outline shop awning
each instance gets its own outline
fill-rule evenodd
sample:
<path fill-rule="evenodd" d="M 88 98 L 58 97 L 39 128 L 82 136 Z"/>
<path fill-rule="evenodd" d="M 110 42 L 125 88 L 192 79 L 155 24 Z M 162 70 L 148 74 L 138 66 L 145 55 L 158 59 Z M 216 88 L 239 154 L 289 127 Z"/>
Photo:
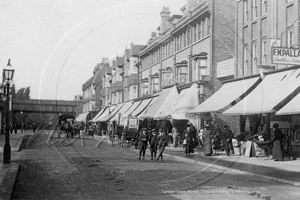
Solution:
<path fill-rule="evenodd" d="M 134 102 L 132 106 L 123 114 L 123 118 L 125 117 L 129 117 L 127 116 L 131 115 L 131 113 L 143 102 L 141 101 L 138 101 Z"/>
<path fill-rule="evenodd" d="M 285 115 L 300 114 L 300 103 L 299 105 L 300 99 L 300 93 L 298 93 L 294 98 L 283 107 L 275 114 L 278 115 Z"/>
<path fill-rule="evenodd" d="M 205 101 L 201 104 L 195 108 L 188 112 L 188 114 L 202 113 L 217 112 L 221 112 L 225 110 L 231 106 L 235 102 L 241 99 L 257 86 L 260 82 L 262 80 L 258 77 L 253 77 L 255 78 L 248 78 L 230 82 L 225 83 L 221 88 Z"/>
<path fill-rule="evenodd" d="M 132 112 L 131 116 L 136 117 L 143 112 L 152 100 L 152 98 L 150 98 L 148 99 L 142 100 L 141 104 Z"/>
<path fill-rule="evenodd" d="M 171 103 L 164 108 L 161 112 L 157 113 L 156 114 L 153 118 L 156 120 L 169 119 L 175 119 L 179 120 L 188 119 L 186 115 L 186 113 L 194 108 L 198 105 L 198 86 L 195 82 L 190 88 L 182 90 L 173 103 Z"/>
<path fill-rule="evenodd" d="M 86 122 L 86 118 L 89 113 L 90 112 L 84 112 L 86 113 L 82 113 L 73 121 L 78 122 Z"/>
<path fill-rule="evenodd" d="M 107 106 L 105 110 L 95 119 L 94 118 L 94 122 L 100 122 L 98 120 L 108 115 L 110 111 L 111 113 L 116 107 L 116 105 L 111 105 L 113 106 Z"/>
<path fill-rule="evenodd" d="M 94 118 L 89 121 L 90 122 L 95 122 L 96 119 L 105 111 L 107 107 L 104 107 L 104 108 L 100 110 Z"/>
<path fill-rule="evenodd" d="M 119 115 L 121 115 L 120 118 L 121 119 L 123 115 L 133 104 L 131 101 L 129 102 L 125 102 L 121 109 L 114 115 L 110 121 L 118 121 Z"/>
<path fill-rule="evenodd" d="M 139 118 L 153 118 L 154 115 L 158 112 L 163 109 L 163 107 L 169 104 L 174 101 L 175 97 L 178 95 L 178 91 L 176 86 L 173 86 L 173 87 L 165 89 L 160 93 L 158 97 L 153 104 L 150 105 L 147 110 L 143 115 L 139 115 Z"/>
<path fill-rule="evenodd" d="M 294 90 L 300 86 L 300 78 L 299 76 L 300 72 L 300 68 L 293 69 L 276 72 L 268 73 L 263 80 L 253 91 L 242 100 L 228 110 L 223 113 L 226 114 L 236 114 L 243 115 L 252 114 L 271 113 L 276 112 L 279 106 L 283 106 L 288 102 L 286 98 L 295 91 Z"/>
<path fill-rule="evenodd" d="M 108 107 L 108 111 L 105 116 L 103 113 L 100 118 L 96 119 L 97 122 L 106 122 L 110 120 L 111 118 L 115 116 L 117 112 L 121 109 L 124 104 L 125 103 L 119 103 L 121 104 L 117 104 L 114 109 L 109 109 Z"/>
<path fill-rule="evenodd" d="M 154 97 L 153 96 L 152 100 L 147 106 L 137 117 L 144 116 L 150 106 L 157 100 L 158 96 Z"/>

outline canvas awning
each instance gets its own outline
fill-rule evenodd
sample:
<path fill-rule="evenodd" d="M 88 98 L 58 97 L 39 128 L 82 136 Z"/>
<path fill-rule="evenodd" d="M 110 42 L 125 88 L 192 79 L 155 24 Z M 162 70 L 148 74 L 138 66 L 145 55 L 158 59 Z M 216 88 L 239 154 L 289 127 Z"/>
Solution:
<path fill-rule="evenodd" d="M 131 115 L 131 113 L 143 102 L 141 101 L 137 101 L 132 103 L 134 104 L 123 114 L 123 118 L 125 117 L 129 117 L 127 116 Z"/>
<path fill-rule="evenodd" d="M 84 112 L 86 113 L 82 113 L 73 121 L 78 122 L 86 122 L 86 118 L 89 113 L 90 112 Z"/>
<path fill-rule="evenodd" d="M 111 118 L 115 116 L 117 112 L 121 109 L 124 104 L 125 103 L 119 103 L 121 104 L 117 104 L 113 110 L 108 108 L 108 113 L 107 111 L 106 115 L 104 115 L 102 114 L 100 118 L 96 119 L 97 122 L 106 122 L 110 120 Z"/>
<path fill-rule="evenodd" d="M 113 106 L 107 106 L 105 110 L 95 119 L 94 118 L 94 122 L 99 122 L 98 119 L 104 118 L 103 117 L 108 115 L 110 111 L 111 113 L 116 107 L 116 105 L 111 105 Z"/>
<path fill-rule="evenodd" d="M 138 107 L 131 113 L 131 116 L 136 117 L 143 112 L 152 100 L 152 98 L 147 99 L 143 100 L 142 101 Z"/>
<path fill-rule="evenodd" d="M 228 108 L 237 101 L 243 98 L 261 82 L 261 80 L 258 76 L 253 78 L 249 78 L 228 82 L 226 83 L 216 92 L 201 104 L 195 108 L 188 112 L 189 114 L 202 113 L 219 112 L 222 112 Z"/>
<path fill-rule="evenodd" d="M 96 119 L 105 111 L 107 107 L 104 107 L 104 108 L 100 110 L 94 118 L 89 121 L 90 122 L 95 122 Z"/>
<path fill-rule="evenodd" d="M 137 117 L 144 116 L 144 115 L 147 111 L 150 106 L 157 100 L 158 96 L 154 97 L 153 96 L 152 100 L 147 106 Z"/>
<path fill-rule="evenodd" d="M 139 118 L 153 118 L 153 117 L 156 113 L 161 111 L 164 107 L 174 101 L 175 97 L 178 95 L 178 91 L 176 86 L 173 86 L 173 87 L 165 89 L 160 93 L 158 97 L 152 105 L 147 108 L 146 112 L 142 115 L 139 115 Z"/>
<path fill-rule="evenodd" d="M 300 103 L 299 105 L 300 99 L 300 93 L 298 93 L 294 98 L 283 107 L 275 114 L 278 115 L 293 115 L 291 114 L 297 115 L 295 114 L 300 114 Z"/>
<path fill-rule="evenodd" d="M 271 113 L 276 112 L 278 108 L 284 106 L 284 102 L 288 103 L 287 102 L 287 97 L 295 91 L 300 85 L 300 78 L 299 76 L 300 72 L 300 68 L 293 68 L 293 69 L 276 72 L 268 73 L 263 80 L 253 91 L 242 100 L 228 110 L 223 113 L 226 114 L 237 114 L 241 115 L 254 114 Z"/>
<path fill-rule="evenodd" d="M 187 118 L 186 113 L 194 108 L 198 105 L 198 86 L 195 82 L 190 88 L 182 90 L 173 103 L 171 103 L 153 117 L 156 120 L 169 119 L 173 119 L 182 120 L 187 119 L 188 121 L 188 116 Z"/>
<path fill-rule="evenodd" d="M 114 115 L 115 116 L 111 118 L 111 121 L 118 121 L 119 119 L 119 115 L 121 115 L 120 118 L 121 119 L 123 114 L 134 104 L 130 101 L 131 102 L 128 102 L 124 103 L 124 104 L 120 110 Z"/>

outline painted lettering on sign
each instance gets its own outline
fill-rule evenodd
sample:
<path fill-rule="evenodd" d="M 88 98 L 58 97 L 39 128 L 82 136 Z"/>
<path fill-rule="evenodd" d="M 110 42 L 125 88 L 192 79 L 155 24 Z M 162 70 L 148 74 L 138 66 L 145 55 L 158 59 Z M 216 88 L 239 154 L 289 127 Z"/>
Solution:
<path fill-rule="evenodd" d="M 300 49 L 288 48 L 276 47 L 272 47 L 271 53 L 272 59 L 272 63 L 275 64 L 287 64 L 285 65 L 297 64 L 297 66 L 300 62 Z"/>

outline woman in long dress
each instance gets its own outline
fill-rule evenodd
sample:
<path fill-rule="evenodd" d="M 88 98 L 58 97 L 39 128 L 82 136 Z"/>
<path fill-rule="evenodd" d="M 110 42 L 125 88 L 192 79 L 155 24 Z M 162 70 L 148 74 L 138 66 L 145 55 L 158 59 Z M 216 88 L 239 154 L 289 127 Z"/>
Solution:
<path fill-rule="evenodd" d="M 282 131 L 279 127 L 279 124 L 277 123 L 276 122 L 273 126 L 274 130 L 273 135 L 274 133 L 273 144 L 273 157 L 274 161 L 282 161 L 284 159 L 283 150 L 283 140 L 284 136 Z"/>
<path fill-rule="evenodd" d="M 202 140 L 203 138 L 203 152 L 205 156 L 211 156 L 212 152 L 211 134 L 211 131 L 209 129 L 209 125 L 206 125 L 205 129 L 203 133 Z"/>

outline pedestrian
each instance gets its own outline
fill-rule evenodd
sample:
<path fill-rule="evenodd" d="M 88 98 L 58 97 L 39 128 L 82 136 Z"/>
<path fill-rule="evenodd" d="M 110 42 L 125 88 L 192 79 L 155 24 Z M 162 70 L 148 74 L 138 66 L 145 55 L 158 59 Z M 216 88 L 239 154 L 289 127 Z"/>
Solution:
<path fill-rule="evenodd" d="M 159 152 L 158 156 L 156 160 L 157 161 L 158 161 L 160 157 L 162 161 L 164 161 L 163 158 L 163 153 L 165 149 L 165 146 L 167 146 L 168 140 L 168 138 L 164 130 L 163 129 L 159 129 L 159 133 L 158 142 Z"/>
<path fill-rule="evenodd" d="M 33 134 L 34 133 L 36 132 L 36 128 L 37 128 L 35 123 L 32 123 Z"/>
<path fill-rule="evenodd" d="M 185 145 L 185 151 L 186 155 L 190 155 L 190 153 L 194 153 L 193 146 L 193 133 L 191 129 L 191 124 L 187 124 L 186 130 L 184 132 L 184 139 L 186 144 Z"/>
<path fill-rule="evenodd" d="M 16 122 L 14 125 L 14 130 L 15 134 L 17 134 L 17 130 L 18 126 Z"/>
<path fill-rule="evenodd" d="M 232 131 L 230 131 L 227 125 L 224 125 L 224 128 L 222 132 L 222 136 L 221 137 L 224 150 L 227 156 L 229 156 L 230 150 L 232 147 L 231 148 L 232 143 L 232 139 L 233 135 L 232 136 Z"/>
<path fill-rule="evenodd" d="M 277 123 L 276 122 L 273 126 L 274 129 L 273 134 L 273 157 L 274 161 L 283 161 L 284 157 L 283 150 L 283 140 L 284 136 L 282 131 L 279 127 L 279 124 Z"/>
<path fill-rule="evenodd" d="M 173 147 L 177 147 L 178 141 L 177 137 L 178 135 L 177 129 L 174 127 L 173 126 L 172 131 L 173 143 Z"/>
<path fill-rule="evenodd" d="M 145 128 L 143 128 L 139 137 L 139 158 L 137 159 L 140 159 L 144 160 L 145 159 L 145 155 L 147 147 L 147 144 L 149 140 L 149 138 L 146 132 L 147 132 L 147 129 Z"/>
<path fill-rule="evenodd" d="M 10 124 L 9 128 L 10 126 L 10 133 L 13 134 L 13 124 Z"/>
<path fill-rule="evenodd" d="M 221 139 L 220 138 L 222 134 L 222 132 L 218 124 L 216 124 L 215 127 L 214 133 L 212 138 L 212 142 L 213 150 L 215 155 L 218 155 L 218 151 L 221 149 L 220 142 Z"/>
<path fill-rule="evenodd" d="M 157 133 L 155 129 L 152 130 L 152 135 L 150 137 L 150 142 L 149 140 L 150 145 L 151 159 L 152 161 L 153 159 L 153 155 L 155 160 L 156 159 L 157 149 L 158 144 L 158 140 Z"/>
<path fill-rule="evenodd" d="M 203 139 L 203 152 L 205 156 L 211 156 L 212 152 L 211 134 L 210 128 L 208 124 L 207 126 L 206 124 L 205 129 L 203 132 L 202 141 Z"/>

